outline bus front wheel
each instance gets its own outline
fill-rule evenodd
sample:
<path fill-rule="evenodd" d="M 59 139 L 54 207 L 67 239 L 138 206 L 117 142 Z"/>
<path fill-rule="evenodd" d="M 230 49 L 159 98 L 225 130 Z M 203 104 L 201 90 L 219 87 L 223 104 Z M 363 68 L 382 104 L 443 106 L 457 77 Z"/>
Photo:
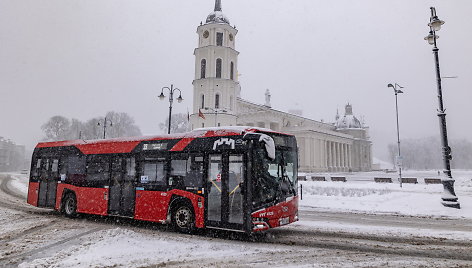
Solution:
<path fill-rule="evenodd" d="M 63 205 L 64 205 L 63 211 L 64 211 L 65 216 L 70 217 L 68 218 L 73 218 L 77 216 L 77 211 L 76 213 L 77 207 L 77 203 L 75 195 L 71 193 L 70 193 L 65 196 L 65 197 Z"/>
<path fill-rule="evenodd" d="M 184 203 L 181 203 L 176 206 L 172 215 L 172 221 L 173 225 L 177 231 L 184 233 L 190 233 L 194 231 L 195 227 L 195 217 L 192 208 L 188 205 Z"/>

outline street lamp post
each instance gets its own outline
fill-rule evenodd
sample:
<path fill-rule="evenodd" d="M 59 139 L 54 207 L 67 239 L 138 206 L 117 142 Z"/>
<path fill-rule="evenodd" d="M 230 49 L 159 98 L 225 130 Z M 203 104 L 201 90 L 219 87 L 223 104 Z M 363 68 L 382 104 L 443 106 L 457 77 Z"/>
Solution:
<path fill-rule="evenodd" d="M 399 121 L 398 108 L 398 94 L 404 93 L 401 89 L 402 88 L 404 88 L 396 83 L 393 85 L 388 83 L 388 87 L 390 87 L 394 89 L 395 98 L 396 112 L 396 118 L 397 134 L 398 154 L 396 164 L 398 168 L 399 176 L 400 187 L 402 187 L 402 163 L 400 147 Z M 400 89 L 396 89 L 399 87 Z"/>
<path fill-rule="evenodd" d="M 460 209 L 460 204 L 454 190 L 454 183 L 455 181 L 452 177 L 450 162 L 452 158 L 451 149 L 448 144 L 445 109 L 443 104 L 442 95 L 441 79 L 440 72 L 438 51 L 439 51 L 436 40 L 440 37 L 436 35 L 436 31 L 439 31 L 441 27 L 445 22 L 439 19 L 436 13 L 436 9 L 431 6 L 431 14 L 430 21 L 428 25 L 430 29 L 429 35 L 425 39 L 429 44 L 434 46 L 432 50 L 434 55 L 438 96 L 438 105 L 439 103 L 438 113 L 440 128 L 441 139 L 444 168 L 443 172 L 445 176 L 442 176 L 441 180 L 443 185 L 444 190 L 441 203 L 445 206 Z"/>
<path fill-rule="evenodd" d="M 173 87 L 173 84 L 171 84 L 171 87 L 163 87 L 161 91 L 161 94 L 158 96 L 160 100 L 162 100 L 166 97 L 165 96 L 163 93 L 164 89 L 168 89 L 169 91 L 169 114 L 168 121 L 169 119 L 168 126 L 168 134 L 170 134 L 171 122 L 172 109 L 173 99 L 173 95 L 176 90 L 180 91 L 179 92 L 179 96 L 177 99 L 178 103 L 180 103 L 184 100 L 183 99 L 181 95 L 181 90 Z"/>
<path fill-rule="evenodd" d="M 110 127 L 113 126 L 113 122 L 109 119 L 107 119 L 107 117 L 104 118 L 103 129 L 103 139 L 107 138 L 106 137 L 106 133 L 107 123 L 108 120 L 110 122 L 110 126 L 109 124 Z M 97 125 L 100 126 L 100 122 L 98 122 Z"/>

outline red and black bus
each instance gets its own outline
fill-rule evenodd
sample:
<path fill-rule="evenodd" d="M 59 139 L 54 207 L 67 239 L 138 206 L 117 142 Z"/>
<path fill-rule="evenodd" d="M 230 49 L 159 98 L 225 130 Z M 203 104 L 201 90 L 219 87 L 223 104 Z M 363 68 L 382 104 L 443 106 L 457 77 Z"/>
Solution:
<path fill-rule="evenodd" d="M 39 143 L 33 153 L 27 202 L 34 206 L 54 209 L 63 212 L 66 216 L 73 217 L 79 213 L 127 217 L 140 220 L 173 224 L 178 231 L 189 232 L 197 228 L 214 228 L 246 232 L 256 232 L 298 221 L 297 170 L 297 144 L 294 136 L 252 127 L 200 128 L 189 133 L 148 137 L 99 140 L 77 140 Z"/>

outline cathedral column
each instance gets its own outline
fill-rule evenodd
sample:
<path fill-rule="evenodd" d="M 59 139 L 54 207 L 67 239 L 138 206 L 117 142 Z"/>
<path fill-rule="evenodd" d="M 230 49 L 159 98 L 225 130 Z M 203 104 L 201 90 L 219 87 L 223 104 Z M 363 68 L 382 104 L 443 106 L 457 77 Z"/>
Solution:
<path fill-rule="evenodd" d="M 350 144 L 347 146 L 348 152 L 348 158 L 347 158 L 349 162 L 349 164 L 348 165 L 350 170 L 352 170 L 352 159 L 351 161 L 352 157 L 352 144 Z"/>
<path fill-rule="evenodd" d="M 328 165 L 328 158 L 327 153 L 328 155 L 327 146 L 327 141 L 325 140 L 322 141 L 323 154 L 322 156 L 323 162 L 323 168 L 326 168 L 327 171 Z"/>
<path fill-rule="evenodd" d="M 307 160 L 306 163 L 309 171 L 311 172 L 311 171 L 313 164 L 313 156 L 312 158 L 313 152 L 312 153 L 313 143 L 313 139 L 311 138 L 306 138 L 307 142 L 306 147 L 307 151 L 306 156 Z"/>
<path fill-rule="evenodd" d="M 336 142 L 335 145 L 336 161 L 336 171 L 339 171 L 340 169 L 340 147 L 338 142 Z"/>
<path fill-rule="evenodd" d="M 333 164 L 332 149 L 332 145 L 331 141 L 327 141 L 328 155 L 327 153 L 328 159 L 328 170 L 331 171 L 332 171 Z"/>
<path fill-rule="evenodd" d="M 341 166 L 341 171 L 345 171 L 345 156 L 344 143 L 340 143 L 340 150 Z"/>
<path fill-rule="evenodd" d="M 344 147 L 345 151 L 344 149 L 345 165 L 345 171 L 348 171 L 349 170 L 348 163 L 348 144 L 344 144 Z"/>
<path fill-rule="evenodd" d="M 352 171 L 353 170 L 352 165 L 352 153 L 353 155 L 352 150 L 352 144 L 350 144 L 349 147 L 349 167 Z"/>
<path fill-rule="evenodd" d="M 344 147 L 345 151 L 344 149 L 345 165 L 345 171 L 348 171 L 348 144 L 344 144 Z"/>
<path fill-rule="evenodd" d="M 311 138 L 310 157 L 311 160 L 310 165 L 310 172 L 313 172 L 316 165 L 316 161 L 315 157 L 316 147 L 315 145 L 316 141 L 314 138 Z"/>
<path fill-rule="evenodd" d="M 336 171 L 337 163 L 336 148 L 336 144 L 335 142 L 331 142 L 332 152 L 331 151 L 332 159 L 332 165 L 333 171 Z"/>
<path fill-rule="evenodd" d="M 326 167 L 329 171 L 330 164 L 329 160 L 330 162 L 329 152 L 330 154 L 329 145 L 329 141 L 325 141 L 325 145 L 326 155 L 325 153 L 326 160 L 325 158 L 326 162 Z"/>

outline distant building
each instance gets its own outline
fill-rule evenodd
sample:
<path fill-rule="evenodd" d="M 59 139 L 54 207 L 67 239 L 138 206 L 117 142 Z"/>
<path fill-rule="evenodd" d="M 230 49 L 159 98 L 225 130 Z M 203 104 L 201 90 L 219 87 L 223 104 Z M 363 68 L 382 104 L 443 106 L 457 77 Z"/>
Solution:
<path fill-rule="evenodd" d="M 4 172 L 5 171 L 17 171 L 25 168 L 25 146 L 21 145 L 17 145 L 13 142 L 2 137 L 0 137 L 0 171 Z"/>
<path fill-rule="evenodd" d="M 205 23 L 198 26 L 197 33 L 199 37 L 198 46 L 194 51 L 195 59 L 195 78 L 193 82 L 194 91 L 193 106 L 193 112 L 190 117 L 190 121 L 192 128 L 219 126 L 233 126 L 240 125 L 262 127 L 295 135 L 299 146 L 299 158 L 300 172 L 354 171 L 366 171 L 371 170 L 372 161 L 371 144 L 368 134 L 368 128 L 353 115 L 351 103 L 346 105 L 344 117 L 337 115 L 335 123 L 326 123 L 302 117 L 302 110 L 293 110 L 291 114 L 271 108 L 269 89 L 265 93 L 265 105 L 260 105 L 240 98 L 241 87 L 238 81 L 238 57 L 239 53 L 235 48 L 237 29 L 230 25 L 229 19 L 222 13 L 221 0 L 215 0 L 215 10 L 208 15 Z"/>

